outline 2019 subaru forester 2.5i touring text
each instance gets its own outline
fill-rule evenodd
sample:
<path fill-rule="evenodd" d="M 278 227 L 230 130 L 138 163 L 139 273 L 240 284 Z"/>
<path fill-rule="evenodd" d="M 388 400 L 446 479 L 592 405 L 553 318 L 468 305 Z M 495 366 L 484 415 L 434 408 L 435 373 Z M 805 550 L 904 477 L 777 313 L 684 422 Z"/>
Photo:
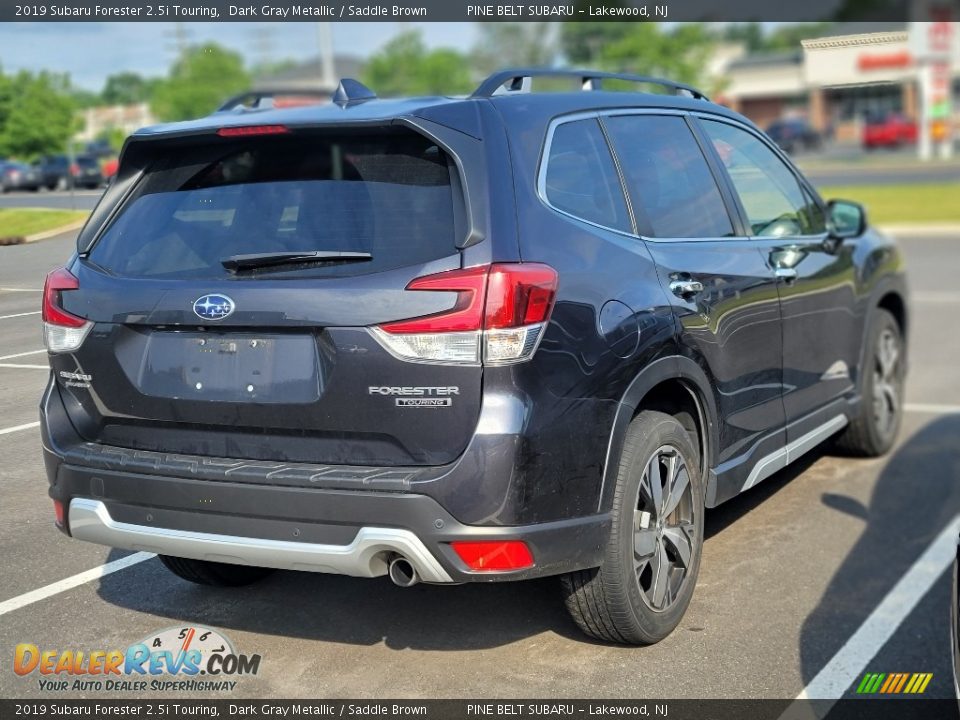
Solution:
<path fill-rule="evenodd" d="M 862 207 L 843 201 L 826 203 L 776 146 L 748 120 L 673 82 L 600 73 L 515 70 L 494 74 L 471 97 L 380 100 L 360 84 L 346 80 L 329 105 L 272 110 L 265 98 L 200 120 L 139 130 L 126 143 L 117 176 L 79 235 L 75 256 L 47 278 L 42 313 L 52 372 L 41 406 L 44 455 L 59 528 L 76 539 L 158 553 L 170 571 L 200 584 L 243 585 L 276 568 L 390 578 L 398 584 L 518 580 L 559 574 L 568 609 L 585 633 L 616 643 L 654 643 L 675 628 L 692 598 L 701 557 L 705 510 L 736 496 L 831 437 L 853 454 L 879 455 L 893 444 L 900 420 L 907 320 L 902 258 L 895 244 L 868 227 Z M 574 79 L 571 92 L 531 92 L 543 74 Z M 610 92 L 601 85 L 607 79 L 655 84 L 661 92 Z"/>

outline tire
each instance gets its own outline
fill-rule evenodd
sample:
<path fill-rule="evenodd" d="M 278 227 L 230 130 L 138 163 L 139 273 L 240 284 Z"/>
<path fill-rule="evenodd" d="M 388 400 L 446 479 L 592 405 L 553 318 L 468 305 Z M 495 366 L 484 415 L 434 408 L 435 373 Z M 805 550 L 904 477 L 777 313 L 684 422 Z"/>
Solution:
<path fill-rule="evenodd" d="M 861 400 L 857 413 L 843 433 L 837 438 L 836 446 L 846 454 L 863 457 L 875 457 L 885 454 L 895 442 L 902 419 L 902 408 L 905 371 L 903 338 L 899 325 L 891 313 L 878 307 L 873 313 L 868 333 L 865 360 L 860 383 Z"/>
<path fill-rule="evenodd" d="M 273 572 L 271 568 L 266 568 L 222 563 L 160 555 L 160 560 L 166 568 L 179 577 L 190 582 L 202 585 L 224 587 L 233 587 L 251 584 L 260 580 Z"/>
<path fill-rule="evenodd" d="M 576 624 L 588 635 L 603 641 L 635 645 L 653 644 L 663 639 L 677 627 L 691 601 L 699 569 L 704 525 L 704 502 L 698 454 L 686 430 L 675 418 L 662 413 L 644 410 L 633 420 L 628 429 L 619 468 L 611 515 L 612 524 L 601 567 L 571 573 L 560 578 L 567 608 Z M 656 484 L 662 487 L 680 487 L 674 503 L 667 494 L 658 508 L 653 496 Z M 657 585 L 657 567 L 667 567 L 666 582 Z M 649 484 L 651 474 L 661 479 Z M 685 537 L 686 551 L 679 551 Z"/>

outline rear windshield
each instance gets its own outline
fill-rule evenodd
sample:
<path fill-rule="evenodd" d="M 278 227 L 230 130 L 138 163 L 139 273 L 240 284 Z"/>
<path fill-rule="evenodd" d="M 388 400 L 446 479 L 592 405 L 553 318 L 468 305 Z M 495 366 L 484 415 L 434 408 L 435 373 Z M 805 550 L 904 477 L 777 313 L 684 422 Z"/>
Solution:
<path fill-rule="evenodd" d="M 94 263 L 116 275 L 135 277 L 223 277 L 230 274 L 220 262 L 230 256 L 263 253 L 322 251 L 364 252 L 373 255 L 370 262 L 343 264 L 281 265 L 242 274 L 282 276 L 363 274 L 426 262 L 454 254 L 461 226 L 461 197 L 454 163 L 437 144 L 409 130 L 361 134 L 300 133 L 233 140 L 220 139 L 169 154 L 151 166 L 135 192 L 96 243 L 89 256 Z"/>

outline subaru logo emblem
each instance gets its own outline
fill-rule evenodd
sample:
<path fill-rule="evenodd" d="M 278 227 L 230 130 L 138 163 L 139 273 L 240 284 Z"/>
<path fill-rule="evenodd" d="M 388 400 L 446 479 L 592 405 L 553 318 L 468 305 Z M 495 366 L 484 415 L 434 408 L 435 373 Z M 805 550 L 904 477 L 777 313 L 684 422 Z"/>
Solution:
<path fill-rule="evenodd" d="M 234 301 L 226 295 L 218 294 L 206 294 L 198 299 L 193 303 L 193 311 L 200 319 L 218 321 L 224 319 L 233 313 L 235 309 Z"/>

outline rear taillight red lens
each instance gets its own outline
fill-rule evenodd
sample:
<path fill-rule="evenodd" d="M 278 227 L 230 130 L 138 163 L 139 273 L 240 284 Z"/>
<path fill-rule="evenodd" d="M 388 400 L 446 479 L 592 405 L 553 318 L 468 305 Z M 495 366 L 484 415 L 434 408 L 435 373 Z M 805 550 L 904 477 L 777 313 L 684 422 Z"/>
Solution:
<path fill-rule="evenodd" d="M 69 170 L 70 174 L 75 177 L 80 175 L 80 167 L 76 164 L 71 164 Z"/>
<path fill-rule="evenodd" d="M 551 313 L 556 296 L 558 276 L 554 268 L 538 263 L 500 264 L 450 271 L 415 279 L 407 286 L 407 290 L 457 293 L 457 300 L 451 309 L 438 314 L 390 323 L 374 328 L 374 333 L 389 350 L 404 359 L 421 362 L 507 364 L 529 359 L 535 351 Z"/>
<path fill-rule="evenodd" d="M 256 126 L 227 127 L 218 129 L 217 134 L 222 137 L 243 137 L 269 135 L 285 134 L 290 131 L 285 125 L 258 125 Z"/>
<path fill-rule="evenodd" d="M 55 516 L 55 522 L 58 527 L 64 527 L 65 523 L 65 508 L 63 502 L 57 500 L 53 500 Z"/>
<path fill-rule="evenodd" d="M 464 563 L 473 571 L 506 571 L 526 569 L 534 566 L 534 558 L 525 542 L 517 540 L 509 541 L 457 541 L 451 543 L 451 547 Z"/>
<path fill-rule="evenodd" d="M 458 292 L 457 301 L 453 308 L 440 314 L 386 324 L 381 326 L 384 331 L 394 334 L 475 331 L 482 329 L 489 265 L 481 267 L 450 271 L 415 279 L 407 285 L 406 290 L 449 292 Z"/>
<path fill-rule="evenodd" d="M 510 328 L 544 322 L 548 319 L 555 299 L 558 277 L 554 269 L 546 265 L 529 263 L 531 264 L 502 264 L 492 266 L 488 284 L 484 328 L 489 329 Z"/>
<path fill-rule="evenodd" d="M 79 289 L 79 280 L 65 268 L 59 268 L 48 273 L 44 286 L 42 309 L 45 343 L 49 352 L 68 352 L 76 349 L 81 345 L 92 325 L 89 321 L 68 312 L 62 308 L 62 293 Z"/>
<path fill-rule="evenodd" d="M 46 278 L 43 294 L 42 318 L 44 322 L 71 327 L 80 327 L 86 322 L 84 319 L 71 314 L 61 308 L 61 292 L 79 289 L 79 282 L 76 277 L 63 267 L 50 272 Z"/>

